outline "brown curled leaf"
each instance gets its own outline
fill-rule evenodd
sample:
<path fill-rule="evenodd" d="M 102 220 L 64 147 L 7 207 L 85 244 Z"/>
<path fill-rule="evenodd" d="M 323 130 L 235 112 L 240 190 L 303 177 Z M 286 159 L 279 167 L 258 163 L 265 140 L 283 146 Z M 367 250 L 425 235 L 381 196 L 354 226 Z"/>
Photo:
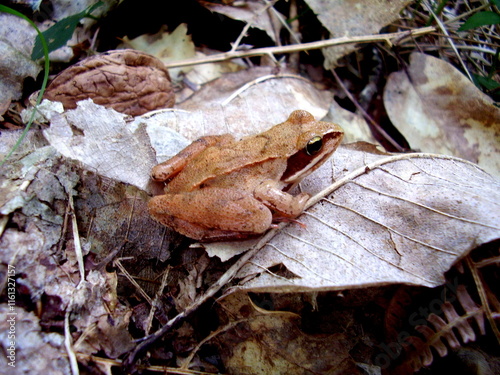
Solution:
<path fill-rule="evenodd" d="M 66 109 L 74 109 L 78 101 L 90 98 L 97 104 L 112 108 L 120 112 L 135 116 L 157 109 L 172 107 L 175 101 L 174 94 L 168 71 L 160 60 L 150 55 L 133 50 L 116 50 L 87 58 L 63 71 L 51 82 L 44 96 L 50 100 L 62 102 Z"/>

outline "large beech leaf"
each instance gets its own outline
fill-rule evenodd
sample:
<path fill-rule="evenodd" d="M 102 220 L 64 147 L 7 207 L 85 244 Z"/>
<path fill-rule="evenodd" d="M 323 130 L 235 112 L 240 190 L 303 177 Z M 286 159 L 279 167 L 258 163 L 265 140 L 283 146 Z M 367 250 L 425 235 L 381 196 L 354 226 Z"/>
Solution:
<path fill-rule="evenodd" d="M 444 274 L 452 264 L 478 245 L 500 236 L 500 183 L 475 165 L 461 159 L 431 154 L 410 154 L 389 156 L 341 147 L 334 156 L 333 168 L 328 164 L 317 171 L 323 179 L 327 173 L 335 183 L 327 189 L 335 189 L 299 217 L 300 224 L 290 224 L 261 249 L 259 253 L 237 275 L 247 280 L 240 285 L 246 290 L 275 291 L 331 290 L 394 283 L 405 283 L 435 287 L 444 281 Z M 325 194 L 320 191 L 318 198 Z"/>
<path fill-rule="evenodd" d="M 331 93 L 325 90 L 319 90 L 308 80 L 282 69 L 279 74 L 274 74 L 273 69 L 260 67 L 233 73 L 226 74 L 220 78 L 206 85 L 189 99 L 179 104 L 177 108 L 190 112 L 190 117 L 181 122 L 174 129 L 187 138 L 193 140 L 201 135 L 231 133 L 237 138 L 244 136 L 258 133 L 276 124 L 283 122 L 293 110 L 300 109 L 308 111 L 318 120 L 324 118 L 333 100 Z"/>

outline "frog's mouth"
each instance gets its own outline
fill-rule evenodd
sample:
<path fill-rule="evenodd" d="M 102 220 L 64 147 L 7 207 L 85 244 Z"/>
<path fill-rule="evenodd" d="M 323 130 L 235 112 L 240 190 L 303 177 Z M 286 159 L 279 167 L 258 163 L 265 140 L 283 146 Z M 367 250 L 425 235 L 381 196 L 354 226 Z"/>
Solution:
<path fill-rule="evenodd" d="M 337 148 L 341 141 L 341 136 L 340 138 L 336 132 L 323 139 L 324 143 L 323 150 L 314 155 L 308 154 L 304 148 L 300 150 L 288 158 L 287 168 L 283 174 L 281 180 L 286 184 L 290 186 L 294 185 L 298 183 L 322 165 L 332 154 Z"/>

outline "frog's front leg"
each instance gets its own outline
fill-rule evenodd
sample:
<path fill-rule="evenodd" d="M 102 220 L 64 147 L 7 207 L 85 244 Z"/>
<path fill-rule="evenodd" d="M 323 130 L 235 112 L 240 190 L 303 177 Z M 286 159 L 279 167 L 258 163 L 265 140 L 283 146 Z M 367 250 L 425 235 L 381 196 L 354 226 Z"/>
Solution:
<path fill-rule="evenodd" d="M 229 188 L 210 187 L 194 191 L 175 194 L 167 194 L 153 197 L 148 204 L 149 212 L 155 220 L 189 237 L 199 240 L 239 239 L 265 232 L 272 225 L 272 214 L 266 206 L 247 192 Z"/>
<path fill-rule="evenodd" d="M 234 141 L 234 137 L 228 133 L 223 135 L 209 136 L 201 137 L 193 142 L 170 159 L 159 164 L 153 167 L 151 175 L 155 181 L 165 181 L 173 177 L 177 174 L 197 155 L 210 146 L 223 145 Z"/>
<path fill-rule="evenodd" d="M 274 180 L 266 180 L 257 186 L 254 192 L 254 196 L 282 216 L 294 219 L 302 213 L 307 202 L 310 197 L 308 193 L 301 193 L 295 196 L 281 190 L 279 182 Z"/>

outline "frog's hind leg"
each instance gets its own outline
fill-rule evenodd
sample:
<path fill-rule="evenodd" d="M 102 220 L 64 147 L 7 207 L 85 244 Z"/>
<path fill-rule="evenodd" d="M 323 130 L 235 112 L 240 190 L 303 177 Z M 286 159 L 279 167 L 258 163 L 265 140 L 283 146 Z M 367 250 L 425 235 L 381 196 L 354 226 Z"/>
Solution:
<path fill-rule="evenodd" d="M 264 232 L 272 225 L 272 212 L 263 204 L 248 193 L 234 189 L 208 187 L 196 191 L 177 194 L 169 194 L 153 197 L 148 204 L 150 213 L 155 220 L 189 237 L 203 241 L 227 240 L 247 238 Z"/>
<path fill-rule="evenodd" d="M 177 218 L 173 218 L 174 224 L 168 226 L 177 230 L 178 232 L 201 242 L 231 241 L 251 239 L 261 234 L 252 233 L 238 232 L 214 229 L 208 229 L 199 225 L 190 223 L 184 220 Z M 164 223 L 160 221 L 163 225 L 168 225 Z"/>

